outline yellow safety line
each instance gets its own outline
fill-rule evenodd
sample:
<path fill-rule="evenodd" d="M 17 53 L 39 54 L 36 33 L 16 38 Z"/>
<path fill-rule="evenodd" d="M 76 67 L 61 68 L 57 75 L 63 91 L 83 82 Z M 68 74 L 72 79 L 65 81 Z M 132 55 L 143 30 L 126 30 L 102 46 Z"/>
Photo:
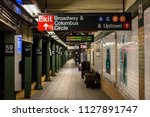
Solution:
<path fill-rule="evenodd" d="M 24 98 L 24 90 L 22 90 L 16 94 L 16 100 L 28 100 L 28 98 Z M 36 90 L 34 89 L 36 84 L 36 82 L 33 82 L 31 86 L 31 96 L 32 96 L 39 90 Z M 44 80 L 45 82 L 45 78 L 46 76 L 45 75 L 41 77 L 42 83 L 42 87 L 45 83 Z"/>

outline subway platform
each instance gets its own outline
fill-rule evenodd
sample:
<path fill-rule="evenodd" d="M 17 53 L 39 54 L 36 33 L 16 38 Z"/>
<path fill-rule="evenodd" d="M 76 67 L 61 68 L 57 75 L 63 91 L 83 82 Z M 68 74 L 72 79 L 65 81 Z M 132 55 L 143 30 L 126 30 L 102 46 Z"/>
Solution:
<path fill-rule="evenodd" d="M 51 77 L 51 82 L 45 82 L 44 87 L 43 85 L 44 90 L 40 90 L 35 93 L 31 98 L 33 100 L 110 100 L 110 98 L 99 88 L 100 89 L 96 89 L 86 88 L 84 81 L 81 77 L 81 73 L 75 65 L 74 61 L 75 60 L 71 59 L 65 64 L 64 68 L 59 71 L 55 77 Z"/>

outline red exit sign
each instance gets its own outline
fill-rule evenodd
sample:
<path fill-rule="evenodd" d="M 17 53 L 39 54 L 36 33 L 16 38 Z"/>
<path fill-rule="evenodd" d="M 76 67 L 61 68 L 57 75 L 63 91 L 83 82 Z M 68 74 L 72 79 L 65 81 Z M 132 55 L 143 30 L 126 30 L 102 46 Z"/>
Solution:
<path fill-rule="evenodd" d="M 46 15 L 39 15 L 38 18 L 38 31 L 47 31 L 54 30 L 54 16 Z"/>

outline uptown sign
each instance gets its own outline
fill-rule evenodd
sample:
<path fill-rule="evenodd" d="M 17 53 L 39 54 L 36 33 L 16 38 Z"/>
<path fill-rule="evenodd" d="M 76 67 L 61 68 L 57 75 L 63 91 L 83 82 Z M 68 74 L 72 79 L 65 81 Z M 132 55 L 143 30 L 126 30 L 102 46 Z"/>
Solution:
<path fill-rule="evenodd" d="M 105 30 L 130 30 L 132 29 L 131 20 L 131 13 L 91 13 L 93 14 L 87 13 L 67 13 L 63 14 L 58 14 L 54 15 L 44 14 L 40 14 L 38 17 L 38 30 L 41 31 L 74 31 L 72 30 L 81 31 L 88 31 Z"/>

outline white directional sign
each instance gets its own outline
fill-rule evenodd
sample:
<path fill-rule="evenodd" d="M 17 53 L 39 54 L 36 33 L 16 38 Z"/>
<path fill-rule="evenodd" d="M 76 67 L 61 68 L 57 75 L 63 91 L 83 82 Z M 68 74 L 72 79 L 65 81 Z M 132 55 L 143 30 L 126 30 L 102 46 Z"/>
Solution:
<path fill-rule="evenodd" d="M 46 22 L 43 26 L 45 29 L 46 30 L 47 30 L 49 26 Z"/>

